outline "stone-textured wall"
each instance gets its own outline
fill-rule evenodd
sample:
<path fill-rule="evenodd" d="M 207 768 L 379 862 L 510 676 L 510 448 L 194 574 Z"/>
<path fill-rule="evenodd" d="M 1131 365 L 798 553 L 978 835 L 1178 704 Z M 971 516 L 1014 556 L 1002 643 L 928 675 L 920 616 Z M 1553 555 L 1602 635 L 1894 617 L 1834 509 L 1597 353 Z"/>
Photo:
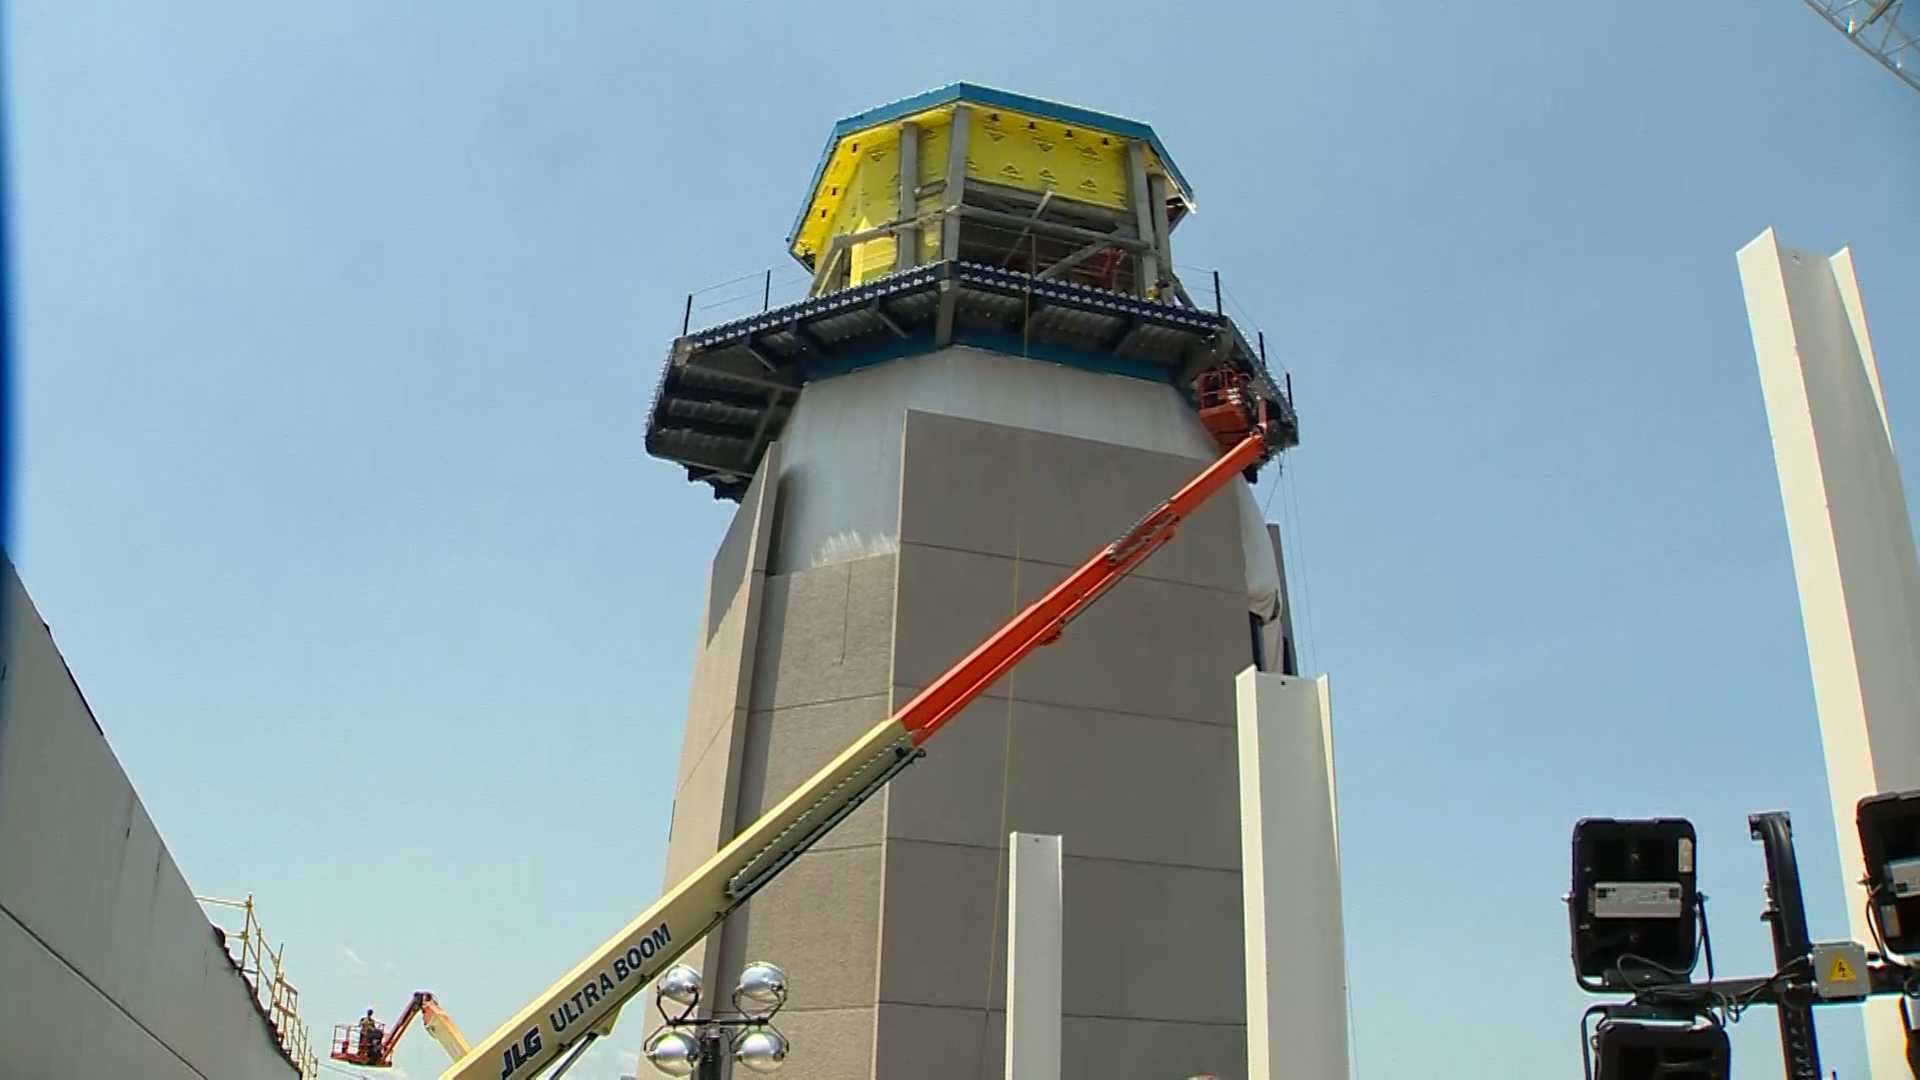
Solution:
<path fill-rule="evenodd" d="M 794 980 L 793 1000 L 779 1020 L 795 1047 L 783 1075 L 796 1079 L 998 1077 L 1002 1066 L 1007 832 L 1059 833 L 1065 838 L 1066 942 L 1064 1049 L 1067 1076 L 1165 1078 L 1244 1074 L 1245 1050 L 1233 676 L 1251 661 L 1239 527 L 1230 499 L 1199 512 L 1163 550 L 954 722 L 929 747 L 929 754 L 735 915 L 705 967 L 721 996 L 748 959 L 781 962 Z M 911 410 L 905 416 L 896 552 L 766 576 L 758 608 L 734 813 L 749 822 L 1205 464 L 1195 459 Z M 716 563 L 716 589 L 735 532 L 768 519 L 750 494 Z M 679 854 L 690 786 L 682 784 L 673 864 L 690 868 L 715 845 Z M 703 725 L 700 685 L 711 659 L 698 660 L 693 720 Z"/>

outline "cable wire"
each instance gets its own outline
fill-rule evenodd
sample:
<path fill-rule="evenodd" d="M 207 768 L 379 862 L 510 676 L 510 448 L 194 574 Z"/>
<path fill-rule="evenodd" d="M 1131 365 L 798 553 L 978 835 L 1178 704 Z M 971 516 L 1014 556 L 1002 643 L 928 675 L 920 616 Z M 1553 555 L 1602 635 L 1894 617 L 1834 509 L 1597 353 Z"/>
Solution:
<path fill-rule="evenodd" d="M 987 940 L 988 957 L 982 1009 L 982 1026 L 977 1052 L 977 1076 L 987 1076 L 989 1060 L 987 1044 L 991 1021 L 993 990 L 1000 953 L 995 944 L 999 938 L 1001 907 L 1006 891 L 1006 878 L 1014 853 L 1011 843 L 1006 843 L 1004 858 L 996 860 L 992 923 Z M 1009 670 L 1005 677 L 1007 700 L 1006 722 L 1001 771 L 997 838 L 1006 840 L 1015 723 L 1014 670 Z M 1020 611 L 1020 578 L 1023 548 L 1022 516 L 1016 513 L 1014 522 L 1015 544 L 1013 567 L 1012 609 Z M 1016 476 L 1024 467 L 1024 439 L 1016 443 Z M 1010 1013 L 1006 1023 L 1012 1023 Z"/>

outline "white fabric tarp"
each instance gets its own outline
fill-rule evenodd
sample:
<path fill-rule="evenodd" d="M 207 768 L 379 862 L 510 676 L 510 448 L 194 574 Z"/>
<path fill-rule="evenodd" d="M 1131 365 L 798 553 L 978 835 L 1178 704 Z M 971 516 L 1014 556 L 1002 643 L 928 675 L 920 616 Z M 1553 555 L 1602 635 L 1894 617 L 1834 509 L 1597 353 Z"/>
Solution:
<path fill-rule="evenodd" d="M 957 346 L 808 384 L 781 434 L 783 520 L 769 571 L 783 573 L 896 550 L 902 436 L 906 411 L 912 409 L 1180 455 L 1204 464 L 1218 456 L 1216 445 L 1185 400 L 1171 386 Z M 1235 484 L 1231 495 L 1238 503 L 1249 610 L 1266 622 L 1278 617 L 1283 587 L 1261 514 L 1249 485 Z"/>

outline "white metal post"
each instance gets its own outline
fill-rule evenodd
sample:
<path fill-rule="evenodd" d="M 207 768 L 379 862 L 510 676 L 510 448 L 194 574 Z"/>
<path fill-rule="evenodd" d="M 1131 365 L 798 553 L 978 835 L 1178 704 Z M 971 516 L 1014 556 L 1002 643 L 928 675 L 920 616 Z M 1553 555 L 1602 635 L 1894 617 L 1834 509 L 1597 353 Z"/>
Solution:
<path fill-rule="evenodd" d="M 1061 1046 L 1063 938 L 1062 845 L 1060 836 L 1011 833 L 1009 837 L 1009 901 L 1005 1075 L 1010 1080 L 1060 1080 L 1062 1067 Z"/>
<path fill-rule="evenodd" d="M 1782 248 L 1770 228 L 1739 251 L 1738 260 L 1772 438 L 1802 611 L 1841 864 L 1848 883 L 1848 910 L 1855 940 L 1871 941 L 1858 882 L 1865 873 L 1855 822 L 1854 803 L 1870 793 L 1920 788 L 1920 570 L 1883 395 L 1849 250 L 1826 256 Z M 1904 1058 L 1904 1030 L 1894 1001 L 1876 998 L 1866 1008 L 1870 1071 L 1874 1080 L 1903 1080 L 1910 1075 Z"/>
<path fill-rule="evenodd" d="M 1247 668 L 1236 680 L 1250 1080 L 1346 1080 L 1349 1074 L 1344 939 L 1328 678 L 1312 679 Z"/>

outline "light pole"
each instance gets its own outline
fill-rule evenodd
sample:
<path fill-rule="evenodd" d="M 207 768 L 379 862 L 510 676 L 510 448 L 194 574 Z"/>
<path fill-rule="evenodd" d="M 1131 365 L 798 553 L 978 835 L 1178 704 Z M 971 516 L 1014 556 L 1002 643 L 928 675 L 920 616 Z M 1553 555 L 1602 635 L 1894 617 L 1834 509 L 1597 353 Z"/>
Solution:
<path fill-rule="evenodd" d="M 1768 1005 L 1776 1010 L 1787 1080 L 1823 1080 L 1813 1018 L 1815 1006 L 1862 1003 L 1875 996 L 1898 996 L 1905 1025 L 1908 1066 L 1920 1079 L 1920 1037 L 1909 1001 L 1920 996 L 1920 914 L 1920 791 L 1863 798 L 1856 809 L 1864 858 L 1871 943 L 1811 940 L 1788 815 L 1778 811 L 1749 815 L 1749 834 L 1763 846 L 1767 874 L 1766 911 L 1774 948 L 1774 972 L 1764 977 L 1720 978 L 1715 975 L 1703 895 L 1697 889 L 1696 832 L 1684 819 L 1584 819 L 1575 825 L 1569 906 L 1576 980 L 1588 992 L 1632 995 L 1628 1002 L 1595 1005 L 1581 1019 L 1582 1049 L 1586 1080 L 1724 1080 L 1732 1072 L 1727 1028 L 1751 1005 Z M 1692 979 L 1702 952 L 1707 964 L 1706 981 Z"/>
<path fill-rule="evenodd" d="M 676 964 L 663 973 L 656 985 L 656 1004 L 666 1024 L 646 1042 L 642 1054 L 661 1074 L 698 1080 L 720 1080 L 723 1059 L 730 1055 L 737 1065 L 753 1073 L 773 1073 L 783 1065 L 790 1045 L 771 1021 L 786 1001 L 789 987 L 784 970 L 768 962 L 753 962 L 746 966 L 732 995 L 733 1013 L 700 1018 L 693 1015 L 702 998 L 702 975 L 685 964 Z M 669 1012 L 669 1004 L 679 1007 L 677 1013 Z"/>

